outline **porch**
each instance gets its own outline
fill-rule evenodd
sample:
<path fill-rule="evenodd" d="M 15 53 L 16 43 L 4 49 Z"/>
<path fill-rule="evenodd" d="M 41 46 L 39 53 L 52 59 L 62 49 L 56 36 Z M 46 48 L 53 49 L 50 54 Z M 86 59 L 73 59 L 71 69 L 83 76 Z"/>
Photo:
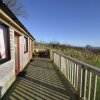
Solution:
<path fill-rule="evenodd" d="M 46 59 L 36 59 L 32 61 L 31 61 L 27 67 L 24 71 L 24 74 L 26 75 L 21 74 L 18 76 L 16 80 L 7 92 L 2 99 L 3 100 L 34 100 L 78 100 L 77 96 L 75 92 L 68 81 L 65 78 L 62 74 L 60 70 L 50 61 L 52 60 Z"/>

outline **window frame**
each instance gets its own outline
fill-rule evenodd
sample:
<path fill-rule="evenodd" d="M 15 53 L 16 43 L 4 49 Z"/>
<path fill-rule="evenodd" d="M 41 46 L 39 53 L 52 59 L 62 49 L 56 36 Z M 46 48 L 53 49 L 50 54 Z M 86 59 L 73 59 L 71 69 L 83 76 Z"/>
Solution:
<path fill-rule="evenodd" d="M 24 46 L 26 45 L 26 51 L 24 47 L 24 50 L 24 54 L 28 52 L 28 37 L 24 36 L 24 39 L 26 39 L 26 43 L 25 45 L 25 40 L 24 42 Z"/>
<path fill-rule="evenodd" d="M 11 58 L 10 45 L 10 37 L 9 26 L 8 26 L 0 21 L 0 24 L 1 26 L 6 28 L 6 36 L 7 42 L 6 40 L 7 44 L 6 48 L 7 50 L 7 57 L 2 59 L 0 59 L 0 65 L 10 60 Z"/>

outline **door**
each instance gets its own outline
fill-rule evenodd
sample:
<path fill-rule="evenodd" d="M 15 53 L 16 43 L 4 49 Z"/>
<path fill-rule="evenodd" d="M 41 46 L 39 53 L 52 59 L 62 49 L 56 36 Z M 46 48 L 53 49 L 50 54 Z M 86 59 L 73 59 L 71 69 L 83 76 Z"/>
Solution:
<path fill-rule="evenodd" d="M 19 36 L 15 34 L 14 39 L 15 43 L 14 41 L 15 45 L 15 70 L 16 76 L 17 76 L 20 70 L 20 54 L 19 50 L 20 52 L 19 48 L 20 50 L 19 45 Z"/>

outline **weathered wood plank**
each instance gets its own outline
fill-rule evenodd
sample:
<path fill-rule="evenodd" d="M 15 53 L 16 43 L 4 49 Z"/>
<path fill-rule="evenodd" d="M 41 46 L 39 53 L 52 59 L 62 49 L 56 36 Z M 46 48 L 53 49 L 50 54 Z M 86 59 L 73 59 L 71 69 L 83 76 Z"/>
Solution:
<path fill-rule="evenodd" d="M 56 67 L 57 66 L 53 66 L 50 61 L 40 60 L 34 60 L 34 61 L 30 63 L 28 68 L 26 69 L 27 73 L 24 78 L 19 76 L 16 81 L 7 93 L 5 94 L 3 99 L 7 98 L 7 99 L 11 98 L 16 99 L 16 98 L 18 99 L 20 98 L 24 100 L 26 99 L 30 99 L 31 100 L 31 99 L 46 100 L 71 100 L 69 99 L 74 100 L 78 100 L 76 95 L 73 92 L 69 86 L 67 82 L 59 71 Z"/>

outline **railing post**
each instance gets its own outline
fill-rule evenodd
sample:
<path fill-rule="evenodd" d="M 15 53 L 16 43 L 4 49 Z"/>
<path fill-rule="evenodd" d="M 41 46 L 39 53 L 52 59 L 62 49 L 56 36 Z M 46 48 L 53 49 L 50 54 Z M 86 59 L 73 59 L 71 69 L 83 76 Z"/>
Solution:
<path fill-rule="evenodd" d="M 74 74 L 74 66 L 73 65 L 74 65 L 72 61 L 72 85 L 74 84 L 74 78 L 73 80 Z"/>
<path fill-rule="evenodd" d="M 69 81 L 69 60 L 67 58 L 67 69 L 68 79 Z"/>
<path fill-rule="evenodd" d="M 76 63 L 74 63 L 74 85 L 73 85 L 75 89 L 76 85 Z"/>
<path fill-rule="evenodd" d="M 82 65 L 83 71 L 82 84 L 82 100 L 87 100 L 86 97 L 86 87 L 87 83 L 86 85 L 87 81 L 87 70 L 84 69 L 84 65 L 83 67 Z"/>
<path fill-rule="evenodd" d="M 52 59 L 54 63 L 54 51 L 52 51 Z"/>
<path fill-rule="evenodd" d="M 60 58 L 60 62 L 59 67 L 61 70 L 61 54 L 59 54 Z"/>
<path fill-rule="evenodd" d="M 90 100 L 91 90 L 91 84 L 92 74 L 93 73 L 89 72 L 89 83 L 88 96 L 88 100 Z"/>
<path fill-rule="evenodd" d="M 50 59 L 54 61 L 54 51 L 52 50 L 50 50 Z"/>
<path fill-rule="evenodd" d="M 0 85 L 0 99 L 2 95 L 1 93 L 2 91 L 2 87 Z"/>
<path fill-rule="evenodd" d="M 96 100 L 96 94 L 97 82 L 97 75 L 95 75 L 93 81 L 94 79 L 94 83 L 93 92 L 93 100 Z"/>
<path fill-rule="evenodd" d="M 76 64 L 76 91 L 78 88 L 78 76 L 79 78 L 78 73 L 78 64 Z"/>
<path fill-rule="evenodd" d="M 77 91 L 79 95 L 79 99 L 80 98 L 80 94 L 82 85 L 81 80 L 82 75 L 81 66 L 79 66 L 78 71 L 78 86 Z"/>
<path fill-rule="evenodd" d="M 54 50 L 50 50 L 50 58 L 54 63 Z"/>

